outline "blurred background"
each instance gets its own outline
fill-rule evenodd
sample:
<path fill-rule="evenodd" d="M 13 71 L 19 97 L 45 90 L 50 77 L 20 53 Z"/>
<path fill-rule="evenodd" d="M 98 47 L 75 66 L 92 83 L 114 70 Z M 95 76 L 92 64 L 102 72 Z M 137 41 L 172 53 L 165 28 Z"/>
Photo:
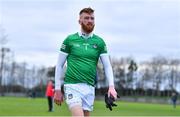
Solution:
<path fill-rule="evenodd" d="M 169 98 L 173 92 L 180 93 L 180 19 L 180 0 L 95 0 L 58 0 L 0 0 L 0 96 L 31 96 L 44 97 L 46 84 L 49 79 L 54 80 L 54 74 L 57 57 L 61 44 L 67 35 L 80 31 L 80 27 L 78 23 L 78 14 L 81 9 L 85 7 L 92 7 L 95 11 L 95 20 L 96 24 L 94 33 L 102 37 L 107 44 L 108 50 L 110 56 L 114 74 L 115 86 L 119 94 L 122 98 L 120 99 L 135 101 L 146 101 L 136 97 L 165 97 Z M 96 95 L 101 97 L 107 90 L 108 83 L 105 77 L 101 62 L 98 62 L 97 74 Z M 167 103 L 167 100 L 163 101 L 159 99 L 159 102 Z"/>

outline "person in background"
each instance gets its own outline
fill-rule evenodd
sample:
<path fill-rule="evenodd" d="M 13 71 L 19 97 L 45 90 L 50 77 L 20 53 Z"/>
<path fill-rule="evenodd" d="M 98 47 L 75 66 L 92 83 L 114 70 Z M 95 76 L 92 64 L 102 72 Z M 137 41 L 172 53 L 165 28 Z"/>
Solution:
<path fill-rule="evenodd" d="M 177 93 L 175 92 L 176 91 L 172 92 L 171 100 L 172 100 L 173 107 L 176 108 L 177 97 Z"/>
<path fill-rule="evenodd" d="M 51 80 L 49 80 L 46 87 L 46 95 L 48 102 L 48 111 L 51 112 L 53 111 L 53 100 L 54 92 L 54 88 L 53 81 Z"/>

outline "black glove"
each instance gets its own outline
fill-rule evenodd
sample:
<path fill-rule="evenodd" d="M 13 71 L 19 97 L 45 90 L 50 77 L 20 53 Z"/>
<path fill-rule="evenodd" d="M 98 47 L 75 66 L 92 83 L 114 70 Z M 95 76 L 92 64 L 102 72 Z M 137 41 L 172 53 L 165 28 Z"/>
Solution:
<path fill-rule="evenodd" d="M 106 108 L 107 108 L 111 109 L 109 110 L 112 111 L 112 107 L 114 106 L 118 106 L 114 103 L 115 101 L 114 97 L 110 96 L 109 98 L 107 93 L 106 92 L 105 97 Z M 118 98 L 120 97 L 118 96 L 117 96 Z"/>

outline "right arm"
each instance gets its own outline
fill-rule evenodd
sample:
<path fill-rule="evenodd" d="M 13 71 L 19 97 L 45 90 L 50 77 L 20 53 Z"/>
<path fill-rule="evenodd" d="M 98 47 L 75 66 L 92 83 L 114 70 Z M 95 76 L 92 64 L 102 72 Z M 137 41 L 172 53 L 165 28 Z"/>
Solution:
<path fill-rule="evenodd" d="M 57 105 L 61 105 L 61 104 L 63 101 L 63 95 L 61 91 L 61 78 L 63 71 L 63 67 L 66 61 L 66 59 L 68 55 L 68 54 L 61 51 L 60 52 L 58 56 L 58 60 L 56 65 L 55 76 L 55 88 L 54 101 Z"/>

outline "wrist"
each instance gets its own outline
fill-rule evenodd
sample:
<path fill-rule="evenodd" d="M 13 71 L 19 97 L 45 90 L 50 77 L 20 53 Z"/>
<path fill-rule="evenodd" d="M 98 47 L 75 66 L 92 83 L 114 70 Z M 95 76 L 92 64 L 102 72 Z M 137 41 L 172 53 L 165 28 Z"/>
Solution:
<path fill-rule="evenodd" d="M 59 89 L 55 89 L 55 91 L 62 91 Z"/>
<path fill-rule="evenodd" d="M 109 88 L 109 89 L 113 89 L 111 88 L 115 89 L 114 85 L 110 85 Z"/>
<path fill-rule="evenodd" d="M 61 85 L 55 85 L 55 90 L 61 90 Z"/>

